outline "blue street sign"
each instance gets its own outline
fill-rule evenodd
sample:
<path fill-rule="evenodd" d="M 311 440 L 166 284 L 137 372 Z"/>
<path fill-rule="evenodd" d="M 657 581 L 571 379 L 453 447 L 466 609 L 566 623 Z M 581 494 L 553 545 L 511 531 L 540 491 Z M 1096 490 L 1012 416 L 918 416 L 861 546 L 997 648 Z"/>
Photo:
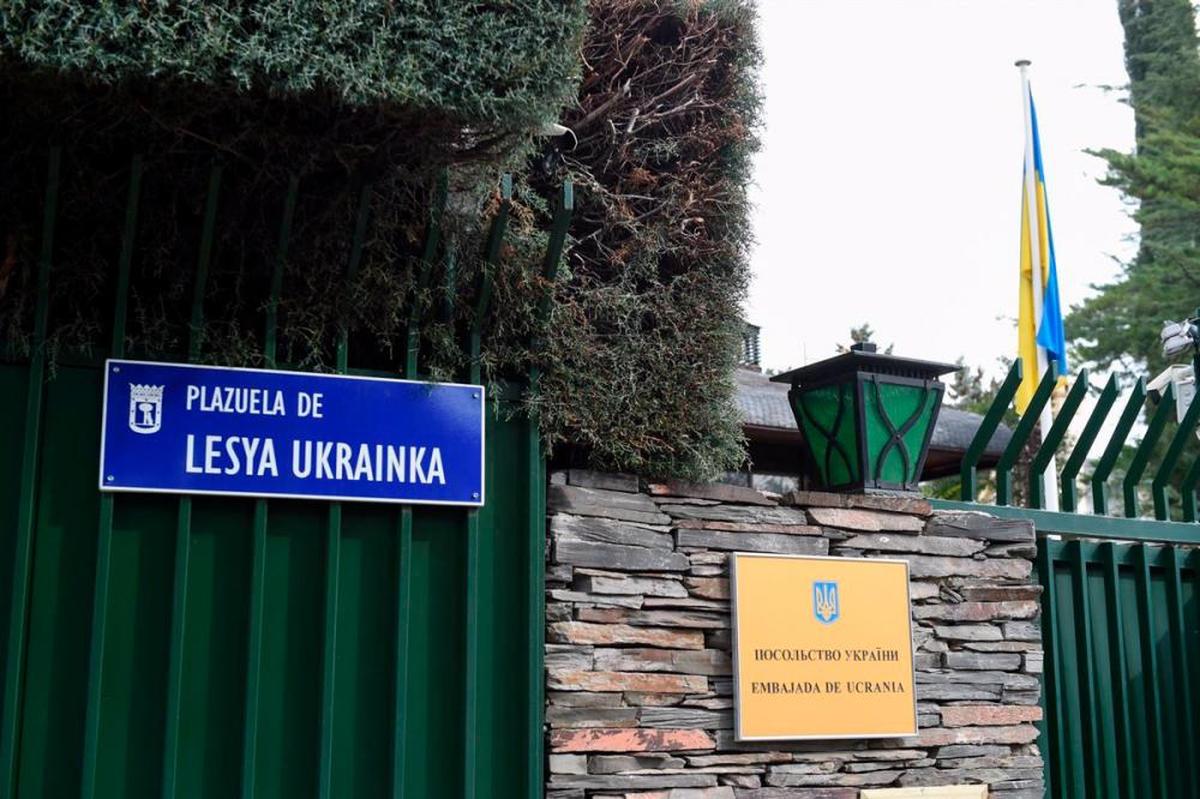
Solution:
<path fill-rule="evenodd" d="M 484 502 L 484 389 L 480 386 L 252 369 L 111 360 L 106 364 L 100 481 L 100 490 L 235 495 L 481 506 Z"/>

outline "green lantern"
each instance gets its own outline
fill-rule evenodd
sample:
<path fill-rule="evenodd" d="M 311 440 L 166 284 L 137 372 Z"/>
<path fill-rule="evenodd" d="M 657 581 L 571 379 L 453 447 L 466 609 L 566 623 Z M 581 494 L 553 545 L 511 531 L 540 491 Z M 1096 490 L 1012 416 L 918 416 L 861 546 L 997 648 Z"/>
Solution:
<path fill-rule="evenodd" d="M 840 491 L 916 491 L 945 388 L 937 378 L 960 368 L 956 365 L 909 359 L 878 353 L 873 343 L 855 344 L 847 353 L 773 377 L 772 381 L 790 384 L 789 400 L 808 452 L 812 475 L 824 489 Z"/>

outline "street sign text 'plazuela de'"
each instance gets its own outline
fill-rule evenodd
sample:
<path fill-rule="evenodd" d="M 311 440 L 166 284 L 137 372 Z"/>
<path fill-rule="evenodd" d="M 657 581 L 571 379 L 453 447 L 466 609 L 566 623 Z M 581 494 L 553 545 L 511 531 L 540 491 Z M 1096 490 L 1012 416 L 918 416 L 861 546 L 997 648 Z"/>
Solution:
<path fill-rule="evenodd" d="M 900 560 L 792 556 L 734 553 L 731 558 L 735 645 L 735 721 L 738 740 L 899 737 L 917 734 L 908 563 Z"/>
<path fill-rule="evenodd" d="M 117 360 L 107 361 L 99 484 L 101 490 L 237 495 L 482 506 L 484 499 L 484 391 L 481 386 L 407 381 L 394 379 Z"/>

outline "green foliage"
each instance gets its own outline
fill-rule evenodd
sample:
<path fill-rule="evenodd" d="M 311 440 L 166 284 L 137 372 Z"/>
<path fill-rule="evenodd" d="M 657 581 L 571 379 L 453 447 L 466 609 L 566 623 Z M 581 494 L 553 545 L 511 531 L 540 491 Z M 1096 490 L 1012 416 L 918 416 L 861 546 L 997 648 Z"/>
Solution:
<path fill-rule="evenodd" d="M 993 405 L 1003 381 L 1000 377 L 987 377 L 981 367 L 970 368 L 961 356 L 956 362 L 960 369 L 954 373 L 951 381 L 947 388 L 946 404 L 951 407 L 982 415 L 986 413 Z M 1013 428 L 1020 419 L 1014 408 L 1010 405 L 1002 419 L 1002 423 Z M 1012 366 L 1012 361 L 1008 358 L 1000 358 L 997 364 L 997 374 L 1006 375 Z"/>
<path fill-rule="evenodd" d="M 1130 100 L 1134 108 L 1137 130 L 1137 149 L 1134 154 L 1100 151 L 1111 167 L 1105 183 L 1121 190 L 1136 206 L 1134 216 L 1141 228 L 1139 252 L 1113 283 L 1097 286 L 1098 293 L 1074 309 L 1066 322 L 1081 360 L 1108 367 L 1110 363 L 1127 374 L 1157 373 L 1165 364 L 1160 352 L 1159 331 L 1163 319 L 1177 320 L 1193 313 L 1200 290 L 1200 250 L 1195 237 L 1200 225 L 1200 61 L 1194 11 L 1190 0 L 1121 0 L 1119 8 L 1125 31 L 1126 64 L 1130 79 Z"/>
<path fill-rule="evenodd" d="M 152 10 L 140 3 L 19 3 L 0 9 L 0 158 L 7 196 L 0 206 L 0 329 L 9 357 L 28 351 L 47 142 L 62 144 L 65 158 L 54 263 L 49 343 L 55 357 L 102 356 L 107 346 L 130 156 L 142 154 L 146 169 L 131 283 L 128 343 L 131 357 L 181 357 L 184 352 L 210 167 L 223 165 L 212 266 L 203 301 L 202 360 L 261 366 L 264 337 L 262 315 L 289 179 L 300 185 L 279 310 L 279 361 L 293 368 L 331 369 L 340 333 L 348 332 L 353 365 L 393 371 L 402 363 L 409 317 L 421 316 L 421 373 L 461 380 L 488 225 L 499 207 L 495 182 L 503 168 L 516 171 L 516 194 L 487 324 L 481 367 L 493 387 L 539 367 L 541 390 L 525 400 L 540 416 L 548 443 L 581 445 L 595 466 L 698 478 L 736 467 L 745 457 L 732 380 L 740 339 L 740 307 L 747 281 L 749 155 L 756 145 L 758 56 L 751 5 L 743 0 L 681 3 L 658 0 L 607 0 L 590 3 L 583 84 L 577 84 L 583 2 L 395 3 L 257 4 L 250 11 L 191 1 Z M 539 329 L 537 310 L 552 289 L 540 276 L 552 198 L 568 176 L 576 182 L 577 211 L 548 329 Z M 428 285 L 418 283 L 435 179 L 449 173 L 450 197 Z M 348 280 L 347 264 L 362 185 L 371 214 L 359 273 Z M 576 97 L 562 119 L 574 132 L 531 155 L 534 130 L 556 117 L 566 95 Z"/>
<path fill-rule="evenodd" d="M 850 329 L 849 336 L 852 344 L 868 343 L 872 342 L 875 332 L 868 322 L 861 325 Z M 850 351 L 850 346 L 838 343 L 835 348 L 838 353 L 844 353 Z M 889 343 L 886 348 L 879 350 L 884 354 L 893 354 L 894 344 Z"/>
<path fill-rule="evenodd" d="M 1118 5 L 1125 34 L 1126 67 L 1130 77 L 1129 98 L 1135 112 L 1137 149 L 1129 154 L 1106 150 L 1096 153 L 1107 160 L 1110 168 L 1105 183 L 1119 189 L 1135 208 L 1133 214 L 1140 227 L 1139 250 L 1113 283 L 1096 287 L 1099 292 L 1074 309 L 1067 321 L 1080 359 L 1106 367 L 1112 365 L 1127 376 L 1155 375 L 1168 364 L 1162 355 L 1159 333 L 1163 319 L 1178 320 L 1191 315 L 1200 301 L 1200 249 L 1195 236 L 1200 227 L 1200 56 L 1194 8 L 1190 0 L 1120 0 Z M 1110 480 L 1112 511 L 1120 504 L 1120 482 L 1131 461 L 1134 447 L 1127 443 Z M 1172 419 L 1150 458 L 1149 475 L 1157 466 L 1178 426 Z"/>
<path fill-rule="evenodd" d="M 993 406 L 1003 381 L 996 377 L 987 377 L 981 367 L 970 368 L 961 356 L 955 363 L 960 367 L 952 376 L 943 399 L 943 406 L 959 409 L 983 416 Z M 957 474 L 930 481 L 922 485 L 922 493 L 928 497 L 952 500 L 961 500 L 961 479 Z M 995 479 L 993 470 L 981 470 L 977 475 L 979 498 L 984 501 L 989 501 L 995 496 Z M 1002 423 L 1011 429 L 1015 427 L 1019 419 L 1014 407 L 1010 404 L 1002 418 Z M 1011 359 L 1003 358 L 998 361 L 997 373 L 1002 375 L 1006 374 L 1011 366 Z M 1018 482 L 1013 487 L 1023 492 L 1023 486 Z"/>
<path fill-rule="evenodd" d="M 577 70 L 576 46 L 585 21 L 582 0 L 459 0 L 444 4 L 421 0 L 363 0 L 359 2 L 267 0 L 251 3 L 219 3 L 191 0 L 171 2 L 32 0 L 9 0 L 0 7 L 0 67 L 70 74 L 108 85 L 153 80 L 233 94 L 260 94 L 280 98 L 321 98 L 348 105 L 431 113 L 473 127 L 472 137 L 527 130 L 556 117 L 558 109 L 573 97 Z"/>
<path fill-rule="evenodd" d="M 10 356 L 28 352 L 47 143 L 61 144 L 65 156 L 58 214 L 49 343 L 53 356 L 105 353 L 112 306 L 112 267 L 118 250 L 130 161 L 138 153 L 146 166 L 130 293 L 128 345 L 142 357 L 178 357 L 186 351 L 201 219 L 211 167 L 222 166 L 212 264 L 203 301 L 205 323 L 198 333 L 201 359 L 242 364 L 262 363 L 262 314 L 288 181 L 298 177 L 300 186 L 279 311 L 281 361 L 298 368 L 329 369 L 341 330 L 349 331 L 358 364 L 392 369 L 400 360 L 410 313 L 424 314 L 421 367 L 434 377 L 461 376 L 466 359 L 461 347 L 478 280 L 483 237 L 496 208 L 495 183 L 500 171 L 522 166 L 537 129 L 553 119 L 578 88 L 578 49 L 587 15 L 584 0 L 521 0 L 430 5 L 422 0 L 356 3 L 154 4 L 109 1 L 96 3 L 16 2 L 0 6 L 0 163 L 6 194 L 0 212 L 0 331 Z M 530 189 L 520 197 L 497 279 L 510 302 L 494 308 L 497 334 L 485 361 L 492 381 L 528 371 L 535 307 L 547 290 L 534 279 L 545 244 L 543 200 Z M 451 206 L 429 286 L 416 286 L 434 183 L 447 169 L 451 175 Z M 358 275 L 345 277 L 359 193 L 366 184 L 370 223 Z"/>
<path fill-rule="evenodd" d="M 585 448 L 593 466 L 660 475 L 707 477 L 739 467 L 745 456 L 732 376 L 739 356 L 742 326 L 740 311 L 748 280 L 749 231 L 747 189 L 759 107 L 755 75 L 759 60 L 752 4 L 744 0 L 684 3 L 667 0 L 595 0 L 589 4 L 592 19 L 582 51 L 585 68 L 578 104 L 563 116 L 575 136 L 560 139 L 561 150 L 549 154 L 552 182 L 571 176 L 580 192 L 569 271 L 558 293 L 546 356 L 548 366 L 538 407 L 556 442 Z"/>

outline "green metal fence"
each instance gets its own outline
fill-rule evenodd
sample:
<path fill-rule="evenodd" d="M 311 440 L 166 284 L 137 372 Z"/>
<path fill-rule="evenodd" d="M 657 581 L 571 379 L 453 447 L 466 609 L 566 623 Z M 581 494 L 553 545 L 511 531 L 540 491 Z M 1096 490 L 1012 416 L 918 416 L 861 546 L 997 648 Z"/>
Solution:
<path fill-rule="evenodd" d="M 1109 511 L 1109 482 L 1139 417 L 1144 413 L 1147 421 L 1142 439 L 1132 446 L 1133 455 L 1121 479 L 1122 512 L 1127 519 L 1141 517 L 1142 489 L 1156 448 L 1168 426 L 1175 403 L 1174 388 L 1169 386 L 1156 404 L 1150 400 L 1144 379 L 1138 379 L 1132 387 L 1090 477 L 1093 513 L 1105 516 Z M 1060 490 L 1061 510 L 1074 513 L 1078 506 L 1077 479 L 1119 395 L 1117 375 L 1110 376 L 1070 451 L 1057 453 L 1068 441 L 1068 431 L 1090 387 L 1088 370 L 1080 370 L 1051 425 L 1037 446 L 1028 470 L 1029 506 L 1034 509 L 1046 508 L 1044 477 L 1058 453 L 1066 456 L 1063 466 L 1050 482 Z M 1013 501 L 1012 476 L 1016 463 L 1034 435 L 1038 419 L 1060 379 L 1053 361 L 1041 378 L 996 467 L 996 505 L 1007 506 Z M 977 466 L 1023 379 L 1022 361 L 1016 361 L 1010 369 L 965 454 L 961 465 L 960 500 L 975 502 L 978 496 Z M 1200 403 L 1192 403 L 1170 438 L 1148 484 L 1154 518 L 1160 521 L 1172 518 L 1168 489 L 1200 422 Z M 1196 456 L 1177 482 L 1181 517 L 1188 522 L 1199 521 L 1196 491 L 1200 481 L 1200 456 Z"/>
<path fill-rule="evenodd" d="M 982 510 L 1001 517 L 1031 520 L 1037 532 L 1037 577 L 1043 589 L 1041 624 L 1045 656 L 1042 705 L 1045 713 L 1039 745 L 1045 757 L 1045 796 L 1056 799 L 1146 799 L 1200 796 L 1200 631 L 1200 533 L 1195 524 L 1155 520 L 1118 518 L 959 502 L 933 501 L 939 510 Z"/>
<path fill-rule="evenodd" d="M 0 364 L 0 568 L 10 590 L 0 591 L 0 797 L 135 797 L 532 797 L 542 795 L 542 684 L 544 468 L 536 421 L 490 405 L 486 431 L 488 505 L 477 510 L 350 503 L 101 494 L 96 489 L 103 375 L 101 362 L 59 362 L 51 375 L 44 346 L 54 277 L 55 224 L 62 153 L 49 156 L 32 359 Z M 113 254 L 111 355 L 124 355 L 130 267 L 138 216 L 143 164 L 135 157 L 130 164 L 121 250 Z M 266 364 L 275 367 L 276 319 L 299 184 L 293 179 L 278 203 L 279 237 L 263 317 Z M 223 174 L 212 168 L 196 264 L 188 358 L 196 358 Z M 568 184 L 555 217 L 544 268 L 551 280 L 562 252 L 572 199 Z M 491 289 L 484 278 L 470 335 L 470 379 L 478 382 L 480 341 Z M 418 377 L 421 314 L 414 308 L 409 318 L 407 351 L 397 373 Z M 444 183 L 428 222 L 421 284 L 427 283 L 437 251 Z M 354 275 L 369 223 L 364 192 L 346 270 Z M 492 225 L 485 258 L 496 263 L 507 219 L 507 201 Z M 345 333 L 336 351 L 339 370 L 356 372 Z"/>
<path fill-rule="evenodd" d="M 1048 797 L 1196 797 L 1200 792 L 1197 727 L 1200 723 L 1200 604 L 1197 587 L 1200 576 L 1200 551 L 1185 547 L 1041 539 L 1038 548 L 1039 577 L 1044 589 L 1042 623 L 1046 656 L 1045 693 Z"/>
<path fill-rule="evenodd" d="M 1170 388 L 1156 406 L 1149 401 L 1144 380 L 1137 381 L 1124 399 L 1109 441 L 1103 445 L 1089 477 L 1093 514 L 1077 513 L 1077 480 L 1120 393 L 1114 376 L 1098 394 L 1094 407 L 1069 450 L 1067 432 L 1089 387 L 1086 370 L 1076 377 L 1043 441 L 1034 448 L 1028 471 L 1029 508 L 1013 507 L 1012 475 L 1020 454 L 1028 449 L 1038 416 L 1059 379 L 1051 364 L 996 466 L 996 505 L 978 503 L 976 465 L 1014 395 L 1022 377 L 1019 361 L 1009 372 L 963 460 L 960 502 L 934 501 L 943 510 L 982 510 L 1002 517 L 1032 520 L 1037 532 L 1037 574 L 1043 588 L 1041 622 L 1044 650 L 1042 750 L 1046 760 L 1046 797 L 1070 799 L 1200 797 L 1200 565 L 1200 537 L 1195 490 L 1200 479 L 1200 456 L 1174 481 L 1200 417 L 1200 402 L 1193 402 L 1163 448 L 1161 459 L 1151 473 L 1152 457 L 1163 438 L 1174 403 Z M 1147 422 L 1141 440 L 1135 444 L 1120 483 L 1122 516 L 1108 516 L 1108 484 L 1132 430 L 1144 412 Z M 1043 478 L 1057 454 L 1065 458 L 1053 484 L 1060 493 L 1062 512 L 1047 511 Z M 1181 521 L 1172 521 L 1168 486 L 1179 488 Z M 1140 518 L 1144 507 L 1152 506 L 1153 518 Z"/>

